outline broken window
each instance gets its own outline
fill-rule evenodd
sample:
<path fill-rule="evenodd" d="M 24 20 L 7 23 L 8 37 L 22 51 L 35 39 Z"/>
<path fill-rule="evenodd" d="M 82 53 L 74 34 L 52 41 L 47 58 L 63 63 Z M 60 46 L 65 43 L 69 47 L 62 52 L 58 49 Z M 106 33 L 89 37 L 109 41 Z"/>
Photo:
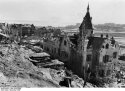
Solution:
<path fill-rule="evenodd" d="M 111 72 L 110 70 L 107 70 L 107 74 L 105 75 L 109 76 Z"/>
<path fill-rule="evenodd" d="M 106 49 L 108 49 L 109 48 L 109 44 L 106 44 Z"/>
<path fill-rule="evenodd" d="M 51 51 L 53 54 L 53 49 Z"/>
<path fill-rule="evenodd" d="M 87 55 L 87 60 L 88 62 L 91 61 L 92 55 Z"/>
<path fill-rule="evenodd" d="M 116 48 L 116 45 L 113 46 Z"/>
<path fill-rule="evenodd" d="M 114 52 L 113 54 L 113 58 L 116 58 L 117 56 L 117 52 Z"/>
<path fill-rule="evenodd" d="M 65 47 L 67 44 L 66 39 L 64 42 Z"/>
<path fill-rule="evenodd" d="M 104 48 L 104 45 L 101 47 Z"/>
<path fill-rule="evenodd" d="M 41 48 L 43 48 L 43 45 L 41 45 Z"/>
<path fill-rule="evenodd" d="M 104 57 L 103 55 L 103 61 L 104 63 L 109 62 L 109 55 L 105 55 Z"/>
<path fill-rule="evenodd" d="M 99 75 L 100 77 L 104 77 L 104 70 L 99 70 Z"/>
<path fill-rule="evenodd" d="M 54 53 L 56 53 L 56 48 L 54 48 Z"/>
<path fill-rule="evenodd" d="M 44 47 L 44 50 L 46 50 L 46 47 Z"/>
<path fill-rule="evenodd" d="M 49 51 L 49 48 L 47 46 L 46 51 L 50 52 Z"/>
<path fill-rule="evenodd" d="M 114 45 L 115 43 L 115 41 L 113 37 L 111 39 L 111 44 Z"/>
<path fill-rule="evenodd" d="M 68 53 L 64 52 L 66 51 L 61 51 L 61 57 L 64 58 L 68 58 Z"/>

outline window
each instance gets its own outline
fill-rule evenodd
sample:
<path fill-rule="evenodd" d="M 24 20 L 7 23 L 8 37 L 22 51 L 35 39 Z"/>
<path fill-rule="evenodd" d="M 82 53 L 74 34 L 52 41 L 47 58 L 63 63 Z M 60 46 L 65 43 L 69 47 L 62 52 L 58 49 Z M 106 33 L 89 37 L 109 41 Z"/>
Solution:
<path fill-rule="evenodd" d="M 88 62 L 91 61 L 92 55 L 87 55 L 87 59 L 86 59 Z"/>
<path fill-rule="evenodd" d="M 53 49 L 52 48 L 51 53 L 53 53 Z"/>
<path fill-rule="evenodd" d="M 54 53 L 56 53 L 56 48 L 54 48 Z"/>
<path fill-rule="evenodd" d="M 44 50 L 46 50 L 46 47 L 44 47 Z"/>
<path fill-rule="evenodd" d="M 115 44 L 115 49 L 117 47 Z"/>
<path fill-rule="evenodd" d="M 64 58 L 68 58 L 68 53 L 64 52 L 66 51 L 61 51 L 61 57 Z"/>
<path fill-rule="evenodd" d="M 41 48 L 43 48 L 43 45 L 41 45 Z"/>
<path fill-rule="evenodd" d="M 109 55 L 105 55 L 104 57 L 103 55 L 103 62 L 105 63 L 109 61 Z"/>
<path fill-rule="evenodd" d="M 109 44 L 106 44 L 106 49 L 108 49 L 109 48 Z"/>
<path fill-rule="evenodd" d="M 101 47 L 104 48 L 104 45 Z"/>
<path fill-rule="evenodd" d="M 113 54 L 113 58 L 116 58 L 117 56 L 117 52 L 114 52 Z"/>
<path fill-rule="evenodd" d="M 112 71 L 108 70 L 107 71 L 106 75 L 109 76 L 111 72 Z"/>
<path fill-rule="evenodd" d="M 104 70 L 99 70 L 99 75 L 100 77 L 104 77 L 105 73 L 104 75 Z"/>
<path fill-rule="evenodd" d="M 49 51 L 49 48 L 47 46 L 46 51 L 50 52 Z"/>
<path fill-rule="evenodd" d="M 65 47 L 67 44 L 66 39 L 64 42 Z"/>

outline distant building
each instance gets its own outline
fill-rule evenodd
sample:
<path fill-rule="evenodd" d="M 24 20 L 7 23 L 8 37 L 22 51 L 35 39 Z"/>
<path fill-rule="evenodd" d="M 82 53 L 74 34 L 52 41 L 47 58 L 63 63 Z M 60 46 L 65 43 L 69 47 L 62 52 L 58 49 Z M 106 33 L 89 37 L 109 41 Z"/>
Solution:
<path fill-rule="evenodd" d="M 2 25 L 2 33 L 7 35 L 10 36 L 10 40 L 12 41 L 16 40 L 14 41 L 18 41 L 22 38 L 26 36 L 30 36 L 34 35 L 35 27 L 32 23 L 32 25 L 23 24 L 25 25 L 21 24 L 5 24 L 3 25 L 2 23 L 1 27 Z"/>
<path fill-rule="evenodd" d="M 59 57 L 58 52 L 59 54 L 59 48 L 60 42 L 59 38 L 50 38 L 52 39 L 48 38 L 46 39 L 44 39 L 44 41 L 41 46 L 45 51 L 52 55 L 53 58 L 58 58 Z"/>
<path fill-rule="evenodd" d="M 22 26 L 21 29 L 22 33 L 22 37 L 29 36 L 31 36 L 35 34 L 35 27 L 32 23 L 32 25 L 26 25 L 26 24 Z"/>

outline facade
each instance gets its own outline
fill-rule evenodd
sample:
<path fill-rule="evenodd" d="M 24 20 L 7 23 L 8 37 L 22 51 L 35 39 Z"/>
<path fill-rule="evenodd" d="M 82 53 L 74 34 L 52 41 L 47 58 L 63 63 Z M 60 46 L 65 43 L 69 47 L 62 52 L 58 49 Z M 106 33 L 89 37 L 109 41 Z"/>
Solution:
<path fill-rule="evenodd" d="M 75 73 L 81 77 L 83 77 L 88 68 L 89 67 L 92 74 L 96 73 L 96 75 L 103 77 L 108 75 L 106 74 L 110 74 L 112 68 L 111 65 L 107 66 L 109 64 L 118 59 L 119 51 L 119 46 L 117 42 L 112 38 L 109 38 L 107 34 L 104 38 L 102 34 L 100 37 L 94 37 L 93 30 L 92 21 L 92 17 L 90 17 L 89 6 L 88 4 L 87 11 L 87 12 L 79 28 L 79 33 L 72 36 L 67 36 L 66 34 L 60 37 L 58 37 L 58 44 L 55 44 L 55 46 L 58 50 L 58 53 L 56 53 L 58 57 L 61 61 L 65 62 L 67 67 L 73 71 Z M 44 40 L 43 45 L 44 47 L 47 47 L 51 49 L 52 43 L 48 43 L 45 41 Z M 45 48 L 43 49 L 46 50 Z"/>
<path fill-rule="evenodd" d="M 22 26 L 21 29 L 22 33 L 21 34 L 22 37 L 29 36 L 35 35 L 34 34 L 35 30 L 35 26 L 33 24 L 31 25 L 26 24 Z"/>
<path fill-rule="evenodd" d="M 9 36 L 11 41 L 20 41 L 20 39 L 26 36 L 30 36 L 34 34 L 35 28 L 36 27 L 32 24 L 33 25 L 23 24 L 25 25 L 21 24 L 10 24 L 2 23 L 4 24 L 0 24 L 1 33 L 5 34 Z"/>
<path fill-rule="evenodd" d="M 45 51 L 53 56 L 51 57 L 53 58 L 58 58 L 59 57 L 58 52 L 59 54 L 59 39 L 57 38 L 50 37 L 52 38 L 49 37 L 45 39 L 44 38 L 44 42 L 42 42 L 41 46 L 44 50 Z"/>

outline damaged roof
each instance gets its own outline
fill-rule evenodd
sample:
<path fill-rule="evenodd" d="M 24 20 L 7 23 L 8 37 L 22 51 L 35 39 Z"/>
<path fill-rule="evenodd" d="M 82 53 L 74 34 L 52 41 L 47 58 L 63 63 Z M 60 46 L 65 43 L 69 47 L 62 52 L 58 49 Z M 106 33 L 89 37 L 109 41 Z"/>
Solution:
<path fill-rule="evenodd" d="M 77 45 L 78 35 L 76 34 L 73 35 L 75 36 L 69 36 L 70 41 L 74 44 Z"/>
<path fill-rule="evenodd" d="M 91 47 L 96 50 L 100 49 L 102 45 L 107 38 L 95 37 L 90 37 L 88 42 L 87 49 L 89 49 Z"/>

